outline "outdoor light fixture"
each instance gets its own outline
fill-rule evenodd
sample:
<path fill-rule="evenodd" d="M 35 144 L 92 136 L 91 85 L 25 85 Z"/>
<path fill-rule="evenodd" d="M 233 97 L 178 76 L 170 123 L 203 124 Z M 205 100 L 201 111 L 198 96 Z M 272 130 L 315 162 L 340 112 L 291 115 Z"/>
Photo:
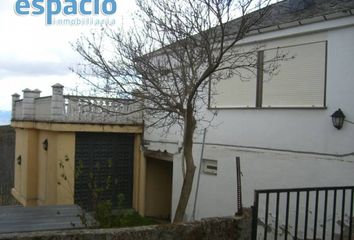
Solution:
<path fill-rule="evenodd" d="M 342 128 L 344 122 L 345 116 L 341 110 L 340 108 L 331 115 L 332 119 L 333 126 L 338 129 L 338 130 Z"/>
<path fill-rule="evenodd" d="M 22 157 L 20 154 L 17 158 L 17 164 L 20 165 L 21 165 L 22 161 Z"/>
<path fill-rule="evenodd" d="M 43 146 L 43 148 L 46 152 L 48 149 L 48 141 L 49 140 L 45 139 L 42 144 Z"/>

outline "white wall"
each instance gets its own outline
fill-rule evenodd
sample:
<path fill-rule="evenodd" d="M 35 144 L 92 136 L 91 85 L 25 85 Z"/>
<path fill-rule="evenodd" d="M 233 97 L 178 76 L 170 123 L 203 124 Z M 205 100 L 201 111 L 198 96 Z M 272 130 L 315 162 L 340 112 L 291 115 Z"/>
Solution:
<path fill-rule="evenodd" d="M 242 179 L 244 202 L 244 206 L 251 206 L 253 199 L 253 190 L 267 188 L 354 185 L 354 125 L 346 123 L 340 131 L 332 126 L 330 115 L 340 107 L 349 121 L 354 121 L 354 18 L 350 18 L 317 23 L 279 31 L 273 33 L 273 37 L 282 37 L 282 33 L 289 35 L 297 33 L 296 38 L 306 39 L 308 37 L 319 36 L 324 40 L 328 41 L 326 109 L 309 109 L 305 110 L 295 109 L 257 109 L 242 110 L 238 109 L 219 110 L 217 116 L 213 121 L 214 126 L 208 129 L 204 158 L 218 159 L 218 175 L 214 176 L 202 174 L 201 179 L 197 207 L 197 218 L 213 216 L 232 215 L 236 210 L 236 194 L 235 157 L 240 156 L 243 175 Z M 160 129 L 146 131 L 145 136 L 146 140 L 152 140 L 148 148 L 154 150 L 166 150 L 172 153 L 177 153 L 177 143 L 162 144 L 162 142 L 180 142 L 180 133 L 177 129 L 167 137 L 162 135 Z M 176 207 L 180 190 L 182 184 L 181 159 L 177 154 L 174 159 L 173 182 L 173 213 Z M 192 194 L 188 208 L 187 220 L 191 217 L 195 195 Z M 200 153 L 200 144 L 196 144 L 194 150 L 195 162 L 199 163 Z M 196 142 L 201 142 L 201 134 L 196 136 Z M 271 41 L 272 33 L 265 34 Z M 301 36 L 300 32 L 308 32 L 306 36 Z M 336 28 L 326 30 L 326 26 L 331 26 Z M 338 27 L 342 23 L 344 27 Z M 263 36 L 257 35 L 258 39 Z"/>
<path fill-rule="evenodd" d="M 201 173 L 198 198 L 196 210 L 196 219 L 214 216 L 226 216 L 233 215 L 236 211 L 237 207 L 236 194 L 236 170 L 235 157 L 239 156 L 241 160 L 243 207 L 250 207 L 253 203 L 254 189 L 261 189 L 311 187 L 338 186 L 354 185 L 354 156 L 342 157 L 335 157 L 274 151 L 269 151 L 231 147 L 226 147 L 211 145 L 205 145 L 204 158 L 210 159 L 214 159 L 218 161 L 218 171 L 217 176 Z M 175 210 L 179 199 L 179 194 L 182 184 L 181 159 L 181 155 L 177 154 L 174 159 L 173 178 L 172 214 Z M 188 206 L 186 219 L 190 220 L 192 216 L 196 187 L 196 181 L 199 169 L 197 168 L 191 197 Z M 151 149 L 176 149 L 177 144 L 150 144 Z M 196 144 L 194 150 L 195 162 L 199 168 L 201 144 Z"/>

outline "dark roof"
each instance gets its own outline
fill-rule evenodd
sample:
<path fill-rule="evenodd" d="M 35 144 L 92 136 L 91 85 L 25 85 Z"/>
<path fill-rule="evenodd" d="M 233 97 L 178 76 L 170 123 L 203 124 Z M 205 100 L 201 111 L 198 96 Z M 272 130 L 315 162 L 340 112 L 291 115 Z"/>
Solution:
<path fill-rule="evenodd" d="M 328 19 L 332 19 L 347 16 L 354 15 L 354 0 L 287 0 L 268 6 L 269 11 L 262 22 L 253 27 L 252 30 L 258 32 L 263 32 L 286 28 L 293 26 L 328 20 Z M 238 19 L 236 19 L 228 23 L 230 24 L 237 25 Z M 250 14 L 257 14 L 258 11 Z"/>
<path fill-rule="evenodd" d="M 348 16 L 354 16 L 354 0 L 286 0 L 267 6 L 269 10 L 259 23 L 252 26 L 246 34 L 246 36 L 259 33 L 273 31 L 306 24 L 328 20 Z M 242 18 L 237 18 L 226 23 L 225 24 L 225 28 L 226 34 L 229 38 L 233 38 L 238 31 L 241 19 Z M 257 14 L 265 10 L 264 8 L 249 14 L 257 19 Z M 155 53 L 160 50 L 156 50 L 149 53 L 150 54 Z M 218 29 L 218 26 L 212 29 Z"/>

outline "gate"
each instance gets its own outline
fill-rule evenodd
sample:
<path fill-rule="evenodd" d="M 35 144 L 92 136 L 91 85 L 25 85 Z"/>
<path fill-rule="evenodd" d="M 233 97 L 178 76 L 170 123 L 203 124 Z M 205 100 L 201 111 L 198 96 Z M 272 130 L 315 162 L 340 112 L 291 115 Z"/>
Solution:
<path fill-rule="evenodd" d="M 97 203 L 102 201 L 111 200 L 113 207 L 132 208 L 133 176 L 133 168 L 134 134 L 112 133 L 76 133 L 76 139 L 75 168 L 75 202 L 87 210 L 92 210 Z"/>
<path fill-rule="evenodd" d="M 261 239 L 296 239 L 323 239 L 353 240 L 353 218 L 354 186 L 347 186 L 343 187 L 300 188 L 288 189 L 280 189 L 258 190 L 255 191 L 252 221 L 252 240 Z"/>

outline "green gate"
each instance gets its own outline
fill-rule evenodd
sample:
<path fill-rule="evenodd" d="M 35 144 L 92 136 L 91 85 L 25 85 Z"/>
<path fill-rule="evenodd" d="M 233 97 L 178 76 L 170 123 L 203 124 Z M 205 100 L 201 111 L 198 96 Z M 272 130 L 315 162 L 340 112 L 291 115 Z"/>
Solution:
<path fill-rule="evenodd" d="M 92 210 L 97 203 L 101 201 L 110 200 L 114 208 L 119 207 L 128 208 L 132 208 L 133 174 L 134 134 L 110 133 L 84 133 L 78 132 L 76 136 L 75 169 L 75 203 L 87 210 Z"/>

